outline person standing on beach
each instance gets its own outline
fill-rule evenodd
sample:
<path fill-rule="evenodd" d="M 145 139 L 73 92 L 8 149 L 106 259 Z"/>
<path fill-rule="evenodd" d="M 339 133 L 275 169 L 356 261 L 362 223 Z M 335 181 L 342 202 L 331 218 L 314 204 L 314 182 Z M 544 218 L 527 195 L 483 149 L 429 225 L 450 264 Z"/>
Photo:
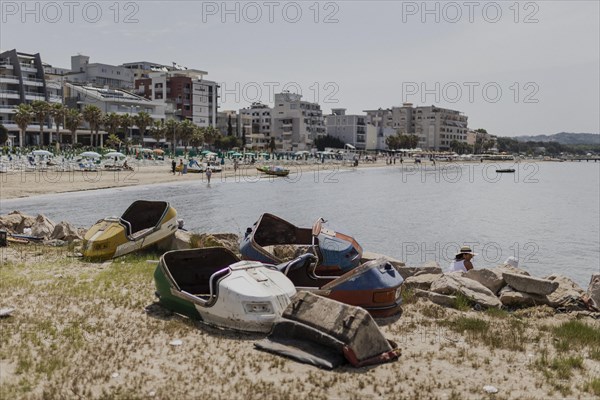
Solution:
<path fill-rule="evenodd" d="M 210 185 L 211 175 L 212 177 L 212 172 L 210 166 L 207 166 L 206 173 L 207 180 Z"/>
<path fill-rule="evenodd" d="M 182 175 L 183 169 L 183 161 L 184 160 L 180 159 L 179 164 L 180 169 L 179 171 L 179 175 Z"/>
<path fill-rule="evenodd" d="M 174 158 L 172 160 L 171 167 L 173 176 L 174 175 L 176 174 L 176 162 Z"/>
<path fill-rule="evenodd" d="M 460 248 L 460 252 L 456 254 L 454 261 L 452 261 L 447 271 L 448 272 L 466 272 L 474 268 L 472 262 L 471 264 L 471 259 L 477 254 L 472 252 L 471 248 L 468 246 L 464 246 Z"/>

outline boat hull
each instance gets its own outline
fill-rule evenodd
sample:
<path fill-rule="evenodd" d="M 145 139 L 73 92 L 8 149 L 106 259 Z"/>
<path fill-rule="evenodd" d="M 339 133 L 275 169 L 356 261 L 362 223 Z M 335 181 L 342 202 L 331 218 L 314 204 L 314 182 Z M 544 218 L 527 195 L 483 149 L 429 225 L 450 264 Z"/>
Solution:
<path fill-rule="evenodd" d="M 167 203 L 163 202 L 135 201 L 120 218 L 106 218 L 98 222 L 88 230 L 84 238 L 82 252 L 84 257 L 101 260 L 115 258 L 139 250 L 146 248 L 174 234 L 178 227 L 176 210 Z"/>
<path fill-rule="evenodd" d="M 220 328 L 252 332 L 269 332 L 273 324 L 281 315 L 290 302 L 290 298 L 296 293 L 294 286 L 285 276 L 275 269 L 258 262 L 241 261 L 226 248 L 216 247 L 199 249 L 171 251 L 162 256 L 154 274 L 157 295 L 162 306 L 175 312 Z"/>

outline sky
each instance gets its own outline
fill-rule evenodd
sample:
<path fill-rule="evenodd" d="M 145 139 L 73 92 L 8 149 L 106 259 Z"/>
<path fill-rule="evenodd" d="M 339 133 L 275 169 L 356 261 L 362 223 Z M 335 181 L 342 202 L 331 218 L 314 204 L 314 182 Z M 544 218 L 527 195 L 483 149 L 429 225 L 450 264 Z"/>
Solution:
<path fill-rule="evenodd" d="M 206 78 L 221 83 L 221 110 L 240 109 L 255 101 L 273 105 L 273 93 L 286 89 L 303 95 L 303 99 L 320 103 L 325 114 L 333 108 L 346 108 L 348 114 L 360 114 L 364 110 L 401 106 L 405 101 L 417 105 L 435 105 L 462 111 L 468 116 L 470 129 L 484 128 L 499 136 L 550 134 L 560 132 L 600 133 L 600 1 L 250 1 L 232 2 L 210 1 L 51 1 L 29 2 L 0 0 L 0 49 L 40 54 L 44 62 L 60 67 L 70 67 L 70 56 L 78 54 L 90 55 L 90 61 L 116 65 L 127 62 L 148 61 L 170 65 L 174 62 L 185 67 L 207 71 Z"/>

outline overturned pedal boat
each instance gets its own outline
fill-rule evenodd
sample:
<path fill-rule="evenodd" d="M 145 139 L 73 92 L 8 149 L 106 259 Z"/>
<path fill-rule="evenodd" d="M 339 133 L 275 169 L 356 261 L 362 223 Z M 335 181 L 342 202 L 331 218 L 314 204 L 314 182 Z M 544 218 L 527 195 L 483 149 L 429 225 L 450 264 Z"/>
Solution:
<path fill-rule="evenodd" d="M 301 228 L 272 214 L 264 213 L 252 227 L 247 229 L 245 236 L 240 245 L 240 251 L 244 259 L 274 264 L 279 264 L 296 256 L 310 251 L 319 258 L 318 267 L 319 271 L 337 275 L 344 273 L 358 266 L 363 252 L 362 248 L 353 237 L 335 231 L 326 227 L 325 220 L 319 218 L 311 228 Z M 277 246 L 291 247 L 299 251 L 287 260 L 275 251 Z"/>
<path fill-rule="evenodd" d="M 332 369 L 347 362 L 356 367 L 378 364 L 396 360 L 401 353 L 396 344 L 386 339 L 373 319 L 365 310 L 306 292 L 299 292 L 292 300 L 291 304 L 284 311 L 282 317 L 274 326 L 270 336 L 254 344 L 258 349 L 289 357 L 298 361 L 328 369 Z"/>
<path fill-rule="evenodd" d="M 154 276 L 159 302 L 162 306 L 177 313 L 218 327 L 243 331 L 258 332 L 269 332 L 273 324 L 290 302 L 290 298 L 296 293 L 293 283 L 276 269 L 258 262 L 242 261 L 232 252 L 222 247 L 169 251 L 162 256 L 155 271 Z"/>
<path fill-rule="evenodd" d="M 137 200 L 130 205 L 121 217 L 109 217 L 99 221 L 89 229 L 84 238 L 82 252 L 84 257 L 99 259 L 108 259 L 121 256 L 152 245 L 173 234 L 178 229 L 177 215 L 176 210 L 170 206 L 168 202 L 158 201 L 149 201 Z"/>
<path fill-rule="evenodd" d="M 278 265 L 277 269 L 286 275 L 294 284 L 297 290 L 304 290 L 354 306 L 360 306 L 369 312 L 373 317 L 380 318 L 389 317 L 401 313 L 402 300 L 401 295 L 402 286 L 404 279 L 392 264 L 382 258 L 367 262 L 340 276 L 322 276 L 316 271 L 317 259 L 313 254 L 305 254 L 291 261 Z"/>

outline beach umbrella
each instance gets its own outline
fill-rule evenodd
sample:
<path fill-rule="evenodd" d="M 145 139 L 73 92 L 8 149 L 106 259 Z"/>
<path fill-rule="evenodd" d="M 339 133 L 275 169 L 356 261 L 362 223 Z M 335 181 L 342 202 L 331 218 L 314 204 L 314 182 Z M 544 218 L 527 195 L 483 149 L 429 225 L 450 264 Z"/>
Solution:
<path fill-rule="evenodd" d="M 53 154 L 51 152 L 44 150 L 35 150 L 31 153 L 35 156 L 52 156 Z"/>
<path fill-rule="evenodd" d="M 122 157 L 126 157 L 123 153 L 115 151 L 114 151 L 104 154 L 104 157 L 107 158 L 112 158 L 116 157 L 120 158 Z"/>
<path fill-rule="evenodd" d="M 260 156 L 269 156 L 270 154 L 271 153 L 262 152 L 264 153 L 260 153 Z"/>
<path fill-rule="evenodd" d="M 209 153 L 212 153 L 208 150 L 204 150 L 200 152 L 201 155 L 205 155 Z"/>
<path fill-rule="evenodd" d="M 164 150 L 160 149 L 155 149 L 152 151 L 156 154 L 160 154 L 160 155 L 164 154 Z"/>
<path fill-rule="evenodd" d="M 144 148 L 140 149 L 141 152 L 146 153 L 151 153 L 154 151 L 151 149 L 147 148 Z"/>
<path fill-rule="evenodd" d="M 99 153 L 91 151 L 87 151 L 80 154 L 79 155 L 80 157 L 91 158 L 100 158 L 101 156 Z"/>
<path fill-rule="evenodd" d="M 230 155 L 233 157 L 239 157 L 243 156 L 243 154 L 238 152 L 235 152 Z"/>

